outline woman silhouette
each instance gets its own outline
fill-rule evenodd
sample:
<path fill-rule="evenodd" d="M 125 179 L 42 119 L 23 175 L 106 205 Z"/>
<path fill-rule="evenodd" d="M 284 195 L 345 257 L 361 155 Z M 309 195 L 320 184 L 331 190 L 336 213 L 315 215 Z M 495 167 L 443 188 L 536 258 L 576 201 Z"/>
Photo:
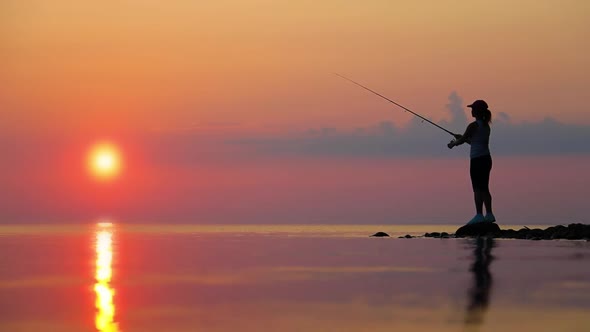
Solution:
<path fill-rule="evenodd" d="M 482 100 L 477 100 L 467 107 L 471 107 L 471 114 L 476 120 L 468 125 L 463 135 L 454 134 L 455 138 L 447 145 L 450 149 L 461 144 L 466 143 L 471 144 L 470 155 L 470 174 L 474 195 L 476 214 L 467 224 L 473 224 L 483 222 L 495 222 L 496 220 L 492 210 L 492 197 L 489 190 L 489 179 L 492 166 L 492 160 L 489 149 L 490 125 L 492 115 L 486 102 Z M 483 214 L 483 205 L 485 205 L 486 211 L 485 218 Z"/>

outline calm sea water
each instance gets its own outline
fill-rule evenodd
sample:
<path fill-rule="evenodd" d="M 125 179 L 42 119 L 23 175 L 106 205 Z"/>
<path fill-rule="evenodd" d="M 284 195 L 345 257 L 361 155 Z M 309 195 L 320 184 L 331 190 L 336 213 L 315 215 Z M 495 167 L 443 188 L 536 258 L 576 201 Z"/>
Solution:
<path fill-rule="evenodd" d="M 372 233 L 382 230 L 394 235 L 421 234 L 427 231 L 454 231 L 452 226 L 220 226 L 94 224 L 74 226 L 0 226 L 0 331 L 134 331 L 446 331 L 590 331 L 590 243 L 585 241 L 542 241 L 471 239 L 429 239 L 367 238 Z"/>

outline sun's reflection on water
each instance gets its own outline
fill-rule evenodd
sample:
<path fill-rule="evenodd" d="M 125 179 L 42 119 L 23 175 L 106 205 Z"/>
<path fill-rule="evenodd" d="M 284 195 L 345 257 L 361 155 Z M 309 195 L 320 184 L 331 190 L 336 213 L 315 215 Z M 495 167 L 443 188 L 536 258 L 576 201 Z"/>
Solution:
<path fill-rule="evenodd" d="M 112 275 L 113 247 L 113 233 L 112 224 L 108 223 L 97 223 L 95 250 L 96 248 L 96 270 L 95 277 L 96 281 L 94 288 L 96 299 L 95 303 L 97 310 L 95 320 L 95 325 L 98 331 L 103 332 L 119 332 L 117 323 L 114 321 L 115 315 L 115 308 L 113 298 L 115 293 L 114 289 L 110 286 Z"/>

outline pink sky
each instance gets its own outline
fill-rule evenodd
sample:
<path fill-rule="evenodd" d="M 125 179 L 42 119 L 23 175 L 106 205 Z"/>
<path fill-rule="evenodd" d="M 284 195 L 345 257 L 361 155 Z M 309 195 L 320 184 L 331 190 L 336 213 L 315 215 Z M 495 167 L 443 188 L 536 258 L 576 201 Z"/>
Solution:
<path fill-rule="evenodd" d="M 490 3 L 467 1 L 444 2 L 340 1 L 173 1 L 135 1 L 96 3 L 60 0 L 5 1 L 0 4 L 0 139 L 4 157 L 0 167 L 1 222 L 25 220 L 87 220 L 103 214 L 133 220 L 164 219 L 203 222 L 327 222 L 331 223 L 420 222 L 453 222 L 469 218 L 472 210 L 465 149 L 449 152 L 444 147 L 448 137 L 432 133 L 438 129 L 415 125 L 410 116 L 333 75 L 333 71 L 349 75 L 428 117 L 461 131 L 460 106 L 480 97 L 487 100 L 498 121 L 492 148 L 497 159 L 491 180 L 499 213 L 513 222 L 564 222 L 586 216 L 581 198 L 588 194 L 588 150 L 584 145 L 590 133 L 590 113 L 587 106 L 590 47 L 586 41 L 590 28 L 590 5 L 584 1 L 497 1 Z M 84 157 L 92 143 L 105 138 L 115 142 L 124 152 L 125 172 L 114 183 L 98 184 L 85 172 Z M 456 91 L 456 103 L 448 97 Z M 399 136 L 389 136 L 388 127 Z"/>

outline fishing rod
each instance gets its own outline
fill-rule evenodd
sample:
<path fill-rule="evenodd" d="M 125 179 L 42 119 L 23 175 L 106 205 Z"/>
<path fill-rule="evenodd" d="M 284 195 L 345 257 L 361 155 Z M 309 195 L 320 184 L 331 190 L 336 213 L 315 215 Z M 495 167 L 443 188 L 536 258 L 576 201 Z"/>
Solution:
<path fill-rule="evenodd" d="M 429 120 L 426 118 L 401 105 L 394 101 L 375 91 L 351 79 L 341 75 L 337 73 L 334 73 L 335 75 L 344 79 L 380 97 L 399 107 L 425 121 L 429 123 L 446 132 L 455 137 L 457 134 L 454 133 Z"/>

